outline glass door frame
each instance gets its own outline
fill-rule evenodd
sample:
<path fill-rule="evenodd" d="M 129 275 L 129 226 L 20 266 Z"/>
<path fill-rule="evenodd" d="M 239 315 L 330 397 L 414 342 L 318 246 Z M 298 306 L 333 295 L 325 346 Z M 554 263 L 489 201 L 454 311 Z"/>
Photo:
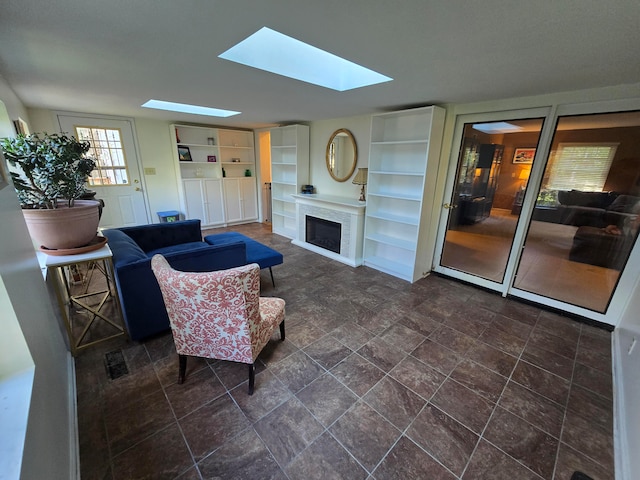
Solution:
<path fill-rule="evenodd" d="M 532 214 L 534 210 L 538 191 L 541 183 L 554 134 L 559 117 L 573 115 L 622 112 L 640 109 L 640 98 L 583 103 L 554 104 L 546 106 L 518 109 L 509 109 L 492 111 L 455 113 L 452 142 L 436 239 L 436 247 L 432 271 L 500 293 L 504 297 L 511 296 L 564 312 L 615 326 L 618 322 L 628 303 L 634 288 L 640 280 L 640 240 L 634 247 L 605 313 L 600 313 L 513 287 L 515 276 Z M 446 207 L 452 200 L 455 188 L 459 155 L 465 124 L 525 118 L 544 118 L 544 122 L 515 232 L 503 281 L 497 282 L 440 265 L 448 225 L 449 211 Z"/>

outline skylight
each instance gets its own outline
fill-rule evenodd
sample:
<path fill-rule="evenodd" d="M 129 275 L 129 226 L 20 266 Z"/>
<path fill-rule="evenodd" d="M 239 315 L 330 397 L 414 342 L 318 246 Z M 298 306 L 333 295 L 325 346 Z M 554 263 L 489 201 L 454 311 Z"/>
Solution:
<path fill-rule="evenodd" d="M 223 53 L 218 57 L 248 66 L 309 83 L 339 91 L 344 91 L 390 81 L 393 79 L 313 46 L 273 30 L 267 27 L 263 27 L 255 33 Z"/>
<path fill-rule="evenodd" d="M 142 107 L 179 112 L 184 113 L 210 116 L 217 117 L 229 117 L 235 115 L 242 113 L 241 112 L 201 106 L 164 101 L 151 99 L 142 105 Z"/>
<path fill-rule="evenodd" d="M 505 122 L 493 122 L 487 123 L 473 124 L 473 128 L 488 134 L 509 133 L 516 132 L 522 130 L 522 127 L 512 124 Z"/>

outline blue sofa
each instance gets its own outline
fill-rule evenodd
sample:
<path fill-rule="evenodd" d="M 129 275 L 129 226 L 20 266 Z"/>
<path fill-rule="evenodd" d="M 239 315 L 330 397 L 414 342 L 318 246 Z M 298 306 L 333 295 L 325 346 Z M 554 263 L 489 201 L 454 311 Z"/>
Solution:
<path fill-rule="evenodd" d="M 199 220 L 182 221 L 112 229 L 103 232 L 113 255 L 115 274 L 124 321 L 131 339 L 137 341 L 168 330 L 170 325 L 160 290 L 151 268 L 151 258 L 156 254 L 163 254 L 173 268 L 183 271 L 200 272 L 227 269 L 247 264 L 247 247 L 243 241 L 228 242 L 222 245 L 211 245 L 203 241 Z"/>

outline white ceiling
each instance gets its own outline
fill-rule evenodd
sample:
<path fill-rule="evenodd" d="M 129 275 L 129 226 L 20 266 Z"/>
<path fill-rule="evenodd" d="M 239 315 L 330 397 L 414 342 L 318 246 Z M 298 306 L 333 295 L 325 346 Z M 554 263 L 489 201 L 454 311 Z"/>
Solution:
<path fill-rule="evenodd" d="M 640 82 L 640 2 L 636 0 L 547 0 L 529 1 L 497 0 L 323 0 L 311 1 L 289 0 L 2 0 L 0 11 L 0 73 L 27 107 L 195 122 L 251 128 L 291 122 L 344 117 L 421 105 L 483 101 Z M 394 78 L 391 82 L 340 93 L 218 59 L 218 55 L 264 25 Z M 150 98 L 243 111 L 241 115 L 224 119 L 188 115 L 144 109 L 139 106 Z"/>

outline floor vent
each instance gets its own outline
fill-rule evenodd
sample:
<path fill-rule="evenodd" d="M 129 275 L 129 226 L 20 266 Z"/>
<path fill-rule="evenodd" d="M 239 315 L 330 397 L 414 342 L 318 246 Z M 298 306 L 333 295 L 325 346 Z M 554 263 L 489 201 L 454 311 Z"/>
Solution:
<path fill-rule="evenodd" d="M 129 373 L 123 354 L 121 350 L 116 350 L 105 354 L 105 364 L 107 372 L 108 377 L 112 380 L 114 380 Z"/>
<path fill-rule="evenodd" d="M 571 479 L 572 480 L 593 480 L 592 477 L 589 476 L 581 472 L 577 471 L 575 471 L 572 476 Z"/>

